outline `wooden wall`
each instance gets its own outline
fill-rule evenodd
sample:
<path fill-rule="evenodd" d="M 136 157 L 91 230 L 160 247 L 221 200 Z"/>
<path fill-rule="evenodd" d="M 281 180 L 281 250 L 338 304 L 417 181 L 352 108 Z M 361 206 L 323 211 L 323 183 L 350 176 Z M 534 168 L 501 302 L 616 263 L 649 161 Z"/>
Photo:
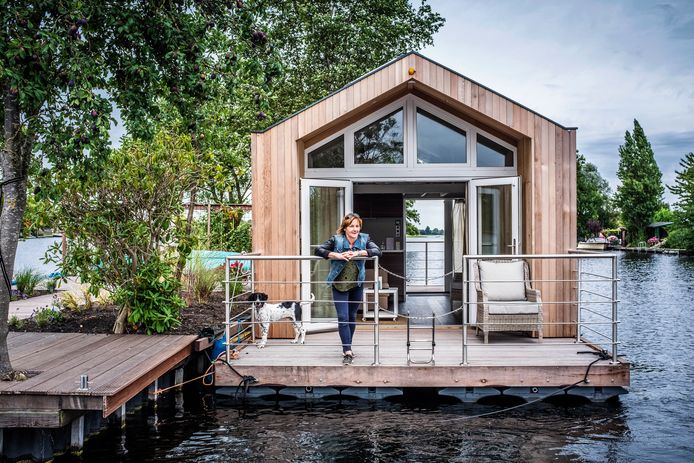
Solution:
<path fill-rule="evenodd" d="M 518 167 L 522 182 L 522 212 L 524 253 L 533 254 L 565 253 L 576 244 L 576 185 L 575 158 L 576 130 L 567 129 L 496 93 L 417 54 L 410 54 L 377 70 L 338 92 L 331 95 L 262 133 L 252 134 L 252 163 L 253 241 L 254 251 L 266 255 L 298 255 L 300 251 L 299 205 L 299 183 L 303 168 L 303 147 L 307 140 L 314 140 L 381 106 L 387 101 L 409 91 L 416 91 L 502 135 L 506 139 L 515 139 L 518 147 Z M 573 321 L 575 309 L 555 302 L 575 300 L 571 283 L 545 283 L 538 285 L 543 292 L 545 320 L 549 325 L 545 329 L 546 337 L 574 335 L 572 325 L 551 324 Z M 299 297 L 299 277 L 299 264 L 286 262 L 281 265 L 273 264 L 258 265 L 256 280 L 269 282 L 288 281 L 285 285 L 276 283 L 262 285 L 273 299 L 295 299 Z M 572 265 L 555 261 L 541 261 L 533 264 L 533 278 L 537 280 L 566 280 L 574 277 Z M 274 336 L 290 336 L 291 328 L 273 329 Z M 415 69 L 415 75 L 407 74 L 410 67 Z"/>

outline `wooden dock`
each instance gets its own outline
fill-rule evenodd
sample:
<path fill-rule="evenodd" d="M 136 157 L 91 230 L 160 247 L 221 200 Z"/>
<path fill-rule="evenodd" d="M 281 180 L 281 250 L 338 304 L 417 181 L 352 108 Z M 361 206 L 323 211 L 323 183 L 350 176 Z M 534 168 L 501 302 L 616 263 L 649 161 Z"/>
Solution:
<path fill-rule="evenodd" d="M 196 335 L 175 336 L 111 335 L 72 333 L 10 333 L 7 340 L 11 362 L 15 369 L 29 371 L 32 376 L 26 381 L 0 382 L 0 428 L 56 428 L 68 424 L 76 417 L 90 411 L 100 411 L 103 417 L 107 417 L 167 372 L 175 367 L 192 353 Z M 80 389 L 80 375 L 88 375 L 87 389 Z"/>
<path fill-rule="evenodd" d="M 257 381 L 256 386 L 279 385 L 289 387 L 367 387 L 415 388 L 419 387 L 454 388 L 502 387 L 506 388 L 551 387 L 557 388 L 580 382 L 586 375 L 589 364 L 597 360 L 596 350 L 587 343 L 577 343 L 571 338 L 546 338 L 541 342 L 527 336 L 508 334 L 493 334 L 487 346 L 469 328 L 468 337 L 468 363 L 462 366 L 462 329 L 453 327 L 436 330 L 435 365 L 407 365 L 406 332 L 399 328 L 388 329 L 383 327 L 380 332 L 380 365 L 373 365 L 373 331 L 361 325 L 356 331 L 353 349 L 357 355 L 352 366 L 342 366 L 337 332 L 307 334 L 305 345 L 293 345 L 285 340 L 273 340 L 262 350 L 250 345 L 242 350 L 240 358 L 231 362 L 233 370 L 222 363 L 218 364 L 215 374 L 217 386 L 237 386 L 241 375 L 252 375 Z M 610 360 L 599 360 L 590 367 L 588 384 L 580 385 L 593 388 L 627 388 L 630 382 L 629 363 L 622 359 L 614 365 Z M 425 362 L 430 354 L 426 351 L 412 352 L 412 361 Z M 426 330 L 417 332 L 416 338 L 427 337 Z"/>

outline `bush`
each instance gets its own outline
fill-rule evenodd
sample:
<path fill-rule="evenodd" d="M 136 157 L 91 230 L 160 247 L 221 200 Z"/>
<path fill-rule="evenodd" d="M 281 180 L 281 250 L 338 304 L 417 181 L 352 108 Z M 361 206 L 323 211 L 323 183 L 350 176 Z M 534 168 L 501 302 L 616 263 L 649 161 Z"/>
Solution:
<path fill-rule="evenodd" d="M 59 306 L 68 310 L 72 311 L 76 311 L 80 310 L 82 306 L 76 294 L 70 291 L 66 291 L 59 294 L 59 303 L 58 301 Z"/>
<path fill-rule="evenodd" d="M 691 251 L 694 251 L 694 230 L 687 228 L 677 228 L 670 231 L 667 238 L 667 247 L 674 249 L 683 249 Z"/>
<path fill-rule="evenodd" d="M 53 293 L 56 289 L 57 288 L 58 280 L 57 278 L 50 278 L 45 280 L 45 284 L 46 288 L 49 293 Z"/>
<path fill-rule="evenodd" d="M 43 328 L 48 325 L 54 323 L 63 321 L 62 313 L 58 310 L 46 306 L 40 309 L 36 309 L 32 315 L 32 317 L 36 323 L 39 328 Z"/>
<path fill-rule="evenodd" d="M 230 238 L 229 247 L 231 251 L 240 252 L 250 252 L 252 249 L 252 239 L 251 237 L 252 227 L 250 222 L 241 222 L 233 231 Z"/>
<path fill-rule="evenodd" d="M 138 328 L 142 326 L 147 333 L 162 333 L 180 325 L 180 310 L 185 304 L 179 294 L 180 282 L 174 277 L 171 266 L 157 256 L 153 256 L 149 261 L 141 264 L 137 269 L 137 273 L 133 279 L 114 292 L 113 299 L 116 304 L 126 306 L 130 308 L 129 322 Z"/>
<path fill-rule="evenodd" d="M 8 322 L 9 326 L 15 329 L 20 330 L 24 327 L 25 321 L 26 320 L 20 319 L 15 315 L 13 315 L 9 320 Z"/>
<path fill-rule="evenodd" d="M 657 245 L 660 241 L 658 237 L 653 236 L 647 240 L 647 244 L 650 246 L 652 246 Z"/>
<path fill-rule="evenodd" d="M 39 272 L 33 269 L 23 269 L 16 274 L 15 278 L 17 289 L 19 293 L 28 297 L 32 296 L 36 287 L 42 280 L 41 276 Z"/>
<path fill-rule="evenodd" d="M 196 256 L 191 263 L 187 272 L 188 282 L 190 290 L 193 294 L 198 302 L 203 302 L 207 300 L 211 294 L 222 282 L 224 278 L 224 273 L 222 268 L 207 268 L 200 256 Z"/>

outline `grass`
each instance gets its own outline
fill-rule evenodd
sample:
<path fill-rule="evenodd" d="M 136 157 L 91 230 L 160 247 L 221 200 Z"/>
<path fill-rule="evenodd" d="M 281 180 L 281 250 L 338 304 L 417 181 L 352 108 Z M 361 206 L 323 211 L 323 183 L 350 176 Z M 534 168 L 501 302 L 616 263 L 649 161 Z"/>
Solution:
<path fill-rule="evenodd" d="M 18 272 L 15 276 L 16 286 L 19 293 L 28 297 L 31 297 L 33 294 L 37 285 L 42 281 L 42 277 L 39 272 L 33 269 L 29 268 L 30 269 L 24 269 Z"/>
<path fill-rule="evenodd" d="M 204 302 L 210 297 L 211 293 L 221 285 L 224 278 L 224 274 L 222 268 L 207 268 L 200 257 L 196 256 L 192 261 L 187 271 L 188 282 L 189 288 L 198 302 Z"/>

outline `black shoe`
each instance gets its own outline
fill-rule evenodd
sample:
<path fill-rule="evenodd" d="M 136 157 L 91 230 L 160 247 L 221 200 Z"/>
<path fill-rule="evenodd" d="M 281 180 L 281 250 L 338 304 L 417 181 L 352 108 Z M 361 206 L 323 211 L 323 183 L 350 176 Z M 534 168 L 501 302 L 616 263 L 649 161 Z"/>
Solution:
<path fill-rule="evenodd" d="M 343 357 L 343 362 L 342 360 L 343 365 L 351 365 L 353 361 L 353 356 L 348 354 L 345 354 Z"/>

